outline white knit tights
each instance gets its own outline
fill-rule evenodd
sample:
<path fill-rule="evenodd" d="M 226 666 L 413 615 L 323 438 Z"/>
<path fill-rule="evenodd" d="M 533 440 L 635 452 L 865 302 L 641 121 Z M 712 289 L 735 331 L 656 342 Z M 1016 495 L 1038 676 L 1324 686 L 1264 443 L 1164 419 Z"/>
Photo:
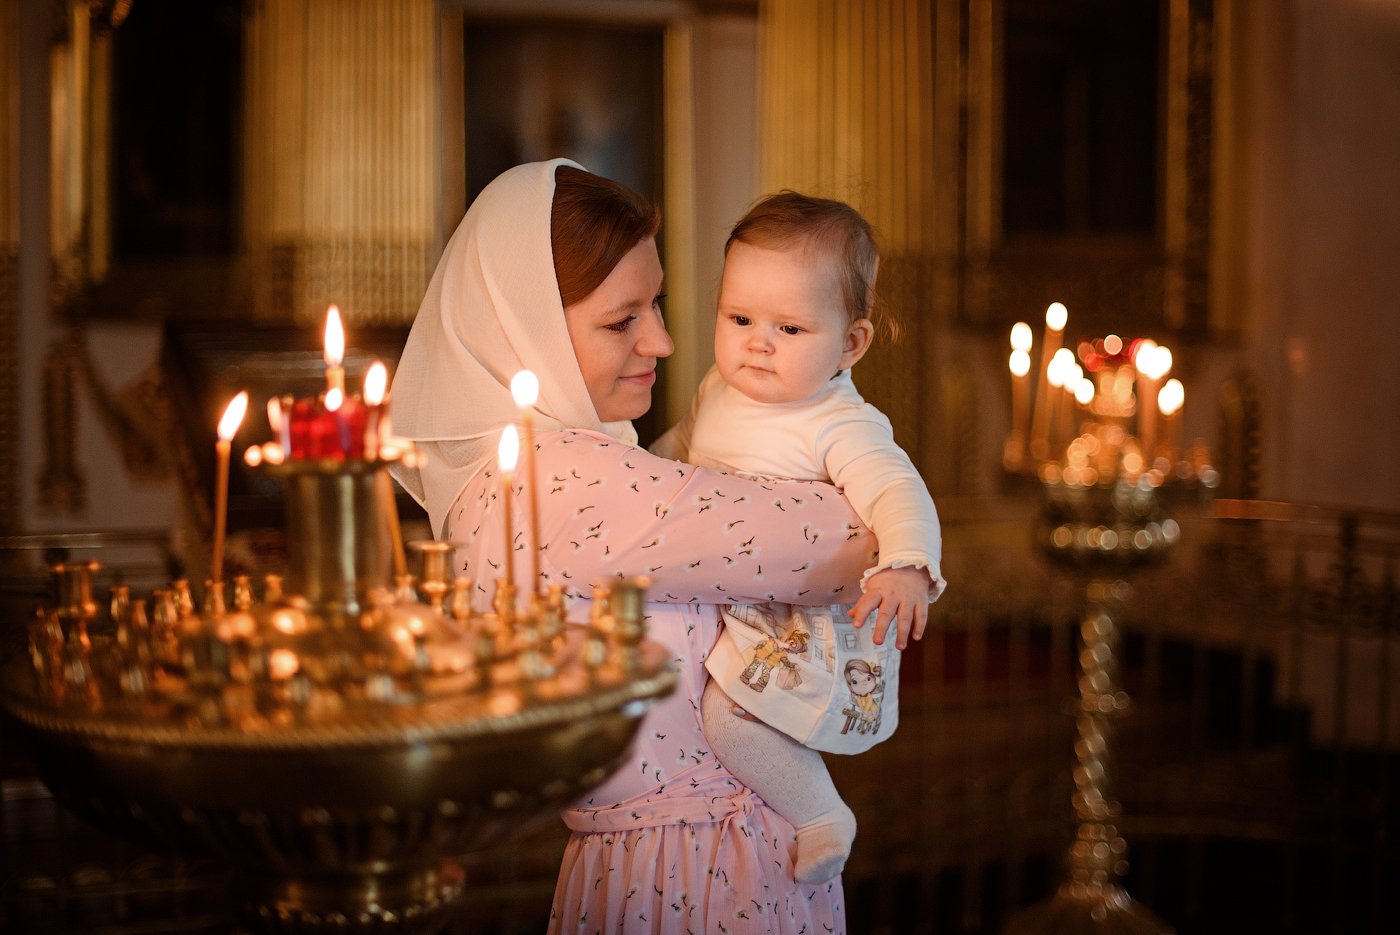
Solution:
<path fill-rule="evenodd" d="M 798 882 L 813 884 L 828 881 L 840 873 L 848 857 L 856 831 L 855 817 L 838 794 L 819 752 L 803 746 L 769 725 L 734 714 L 735 703 L 711 680 L 703 695 L 702 710 L 705 735 L 722 764 L 795 827 L 797 846 L 795 878 Z"/>

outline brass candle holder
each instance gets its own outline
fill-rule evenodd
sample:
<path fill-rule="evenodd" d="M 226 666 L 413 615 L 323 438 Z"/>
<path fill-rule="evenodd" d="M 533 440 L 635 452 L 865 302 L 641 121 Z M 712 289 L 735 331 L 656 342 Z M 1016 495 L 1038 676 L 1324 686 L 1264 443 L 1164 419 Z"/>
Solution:
<path fill-rule="evenodd" d="M 1128 935 L 1166 935 L 1172 928 L 1130 896 L 1120 882 L 1127 869 L 1127 842 L 1117 829 L 1122 809 L 1112 795 L 1112 743 L 1117 720 L 1126 714 L 1131 700 L 1118 681 L 1119 626 L 1114 616 L 1132 593 L 1125 577 L 1131 569 L 1163 560 L 1180 539 L 1179 525 L 1165 513 L 1162 488 L 1145 476 L 1132 481 L 1121 475 L 1109 484 L 1089 486 L 1047 482 L 1035 534 L 1040 551 L 1059 564 L 1086 573 L 1085 606 L 1079 629 L 1080 649 L 1072 807 L 1078 829 L 1067 855 L 1068 878 L 1051 898 L 1013 916 L 1006 929 L 1007 935 L 1053 935 L 1088 932 L 1116 932 Z"/>
<path fill-rule="evenodd" d="M 394 575 L 386 472 L 390 458 L 303 460 L 264 465 L 285 483 L 289 561 L 284 573 L 267 576 L 260 603 L 248 578 L 235 578 L 231 594 L 212 581 L 197 611 L 189 584 L 178 582 L 144 600 L 117 586 L 106 609 L 93 598 L 93 562 L 58 566 L 59 606 L 41 610 L 30 625 L 29 656 L 11 658 L 0 671 L 0 700 L 28 731 L 40 775 L 58 799 L 105 830 L 151 846 L 217 856 L 234 870 L 235 911 L 246 926 L 262 932 L 433 932 L 441 929 L 460 900 L 465 880 L 454 856 L 519 832 L 605 778 L 623 756 L 649 704 L 673 690 L 676 678 L 663 648 L 642 638 L 642 581 L 611 582 L 616 598 L 600 608 L 594 626 L 564 626 L 564 595 L 556 589 L 516 609 L 508 582 L 498 582 L 494 612 L 476 607 L 473 582 L 449 576 L 451 548 L 424 543 L 422 576 Z"/>
<path fill-rule="evenodd" d="M 1031 446 L 1025 446 L 1024 405 L 1015 395 L 1026 392 L 1022 334 L 1013 333 L 1013 424 L 1004 462 L 1008 473 L 1037 479 L 1041 509 L 1033 530 L 1038 549 L 1056 563 L 1085 575 L 1085 606 L 1079 629 L 1080 648 L 1072 806 L 1078 830 L 1067 854 L 1068 879 L 1052 897 L 1012 917 L 1006 929 L 1008 935 L 1053 935 L 1057 933 L 1118 932 L 1127 935 L 1161 935 L 1173 929 L 1130 896 L 1120 882 L 1127 869 L 1127 843 L 1117 828 L 1122 809 L 1112 795 L 1112 747 L 1116 723 L 1129 709 L 1129 698 L 1118 681 L 1119 611 L 1133 592 L 1127 580 L 1131 570 L 1165 560 L 1180 539 L 1181 529 L 1167 505 L 1210 496 L 1219 478 L 1203 445 L 1179 449 L 1170 435 L 1164 445 L 1155 441 L 1159 381 L 1171 369 L 1170 352 L 1146 340 L 1128 344 L 1113 335 L 1079 344 L 1079 358 L 1095 379 L 1088 378 L 1070 355 L 1040 385 L 1036 403 L 1045 398 L 1045 416 L 1038 416 Z M 1179 382 L 1173 400 L 1161 408 L 1171 418 L 1180 407 Z"/>

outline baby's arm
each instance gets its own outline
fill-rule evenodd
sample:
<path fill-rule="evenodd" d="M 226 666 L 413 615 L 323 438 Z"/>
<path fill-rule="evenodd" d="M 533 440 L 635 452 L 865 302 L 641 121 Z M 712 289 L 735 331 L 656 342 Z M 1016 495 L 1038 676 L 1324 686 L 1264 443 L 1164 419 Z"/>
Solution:
<path fill-rule="evenodd" d="M 549 545 L 540 558 L 552 581 L 565 583 L 571 591 L 584 594 L 594 578 L 644 574 L 652 578 L 648 599 L 676 603 L 753 603 L 773 600 L 802 605 L 821 605 L 849 600 L 872 559 L 873 539 L 846 502 L 831 485 L 805 482 L 767 485 L 728 474 L 669 461 L 597 433 L 572 430 L 541 436 L 537 451 L 542 541 Z"/>
<path fill-rule="evenodd" d="M 910 636 L 921 639 L 926 625 L 928 605 L 940 595 L 945 585 L 940 573 L 941 533 L 936 510 L 922 479 L 905 452 L 895 444 L 888 420 L 868 404 L 829 426 L 818 441 L 828 472 L 853 507 L 876 534 L 879 545 L 879 564 L 867 571 L 863 583 L 864 593 L 849 612 L 859 627 L 873 610 L 876 614 L 875 642 L 882 643 L 889 625 L 895 622 L 897 647 L 904 650 Z"/>

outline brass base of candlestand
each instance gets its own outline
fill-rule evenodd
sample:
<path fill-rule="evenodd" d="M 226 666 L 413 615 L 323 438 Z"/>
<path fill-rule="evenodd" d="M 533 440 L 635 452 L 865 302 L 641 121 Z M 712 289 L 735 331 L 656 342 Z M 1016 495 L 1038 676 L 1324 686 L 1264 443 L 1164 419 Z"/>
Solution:
<path fill-rule="evenodd" d="M 1121 809 L 1111 795 L 1112 741 L 1115 721 L 1127 710 L 1129 698 L 1119 687 L 1117 677 L 1119 628 L 1114 618 L 1115 607 L 1130 596 L 1131 588 L 1117 576 L 1132 568 L 1163 559 L 1177 542 L 1180 528 L 1163 512 L 1160 487 L 1120 482 L 1108 488 L 1045 484 L 1041 515 L 1035 533 L 1041 551 L 1059 564 L 1090 573 L 1086 586 L 1086 608 L 1080 627 L 1080 674 L 1077 706 L 1073 809 L 1079 828 L 1068 855 L 1070 879 L 1053 897 L 1014 916 L 1005 929 L 1007 935 L 1170 935 L 1174 930 L 1137 902 L 1116 882 L 1126 868 L 1127 845 L 1114 826 Z"/>
<path fill-rule="evenodd" d="M 107 832 L 159 849 L 215 856 L 232 868 L 237 909 L 250 929 L 268 933 L 432 933 L 444 926 L 463 895 L 462 871 L 450 858 L 518 834 L 603 780 L 623 756 L 649 704 L 673 690 L 677 676 L 662 645 L 642 641 L 628 667 L 585 667 L 583 628 L 570 627 L 556 656 L 558 671 L 549 678 L 383 707 L 356 719 L 286 724 L 261 731 L 126 712 L 56 708 L 43 698 L 27 658 L 13 657 L 0 672 L 0 700 L 26 730 L 40 776 L 59 801 Z"/>
<path fill-rule="evenodd" d="M 1013 916 L 1004 930 L 1005 935 L 1174 935 L 1175 930 L 1145 907 L 1135 901 L 1121 888 L 1115 885 L 1100 887 L 1093 890 L 1066 885 L 1053 897 Z"/>

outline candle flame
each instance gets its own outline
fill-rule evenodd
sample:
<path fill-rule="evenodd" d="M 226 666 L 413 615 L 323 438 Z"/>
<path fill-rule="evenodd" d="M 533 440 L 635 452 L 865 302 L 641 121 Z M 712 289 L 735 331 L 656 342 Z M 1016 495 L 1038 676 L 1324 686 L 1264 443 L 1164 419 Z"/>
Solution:
<path fill-rule="evenodd" d="M 1104 338 L 1103 343 L 1105 353 L 1110 356 L 1116 356 L 1122 351 L 1123 345 L 1122 338 L 1115 334 L 1109 334 Z"/>
<path fill-rule="evenodd" d="M 498 460 L 501 471 L 506 473 L 511 472 L 515 469 L 519 454 L 519 437 L 515 425 L 509 425 L 503 430 L 498 450 Z"/>
<path fill-rule="evenodd" d="M 1140 373 L 1152 380 L 1159 380 L 1170 371 L 1172 363 L 1172 357 L 1170 349 L 1148 342 L 1148 346 L 1140 348 L 1135 356 L 1135 365 Z"/>
<path fill-rule="evenodd" d="M 219 423 L 217 431 L 219 441 L 225 442 L 231 440 L 236 433 L 246 413 L 248 402 L 248 391 L 242 391 L 230 401 Z"/>
<path fill-rule="evenodd" d="M 283 425 L 283 413 L 281 403 L 279 398 L 275 396 L 269 399 L 266 407 L 269 426 L 274 434 L 280 433 Z"/>
<path fill-rule="evenodd" d="M 262 447 L 254 445 L 249 447 L 245 450 L 244 457 L 245 463 L 251 467 L 257 467 L 262 463 L 263 457 Z"/>
<path fill-rule="evenodd" d="M 1033 340 L 1032 332 L 1030 326 L 1024 322 L 1018 322 L 1011 328 L 1010 341 L 1012 349 L 1016 351 L 1027 352 L 1031 349 Z"/>
<path fill-rule="evenodd" d="M 1182 406 L 1184 402 L 1184 388 L 1180 380 L 1174 378 L 1167 381 L 1159 391 L 1157 402 L 1160 412 L 1165 416 L 1170 416 L 1176 413 Z"/>
<path fill-rule="evenodd" d="M 269 442 L 261 446 L 263 460 L 267 463 L 276 465 L 284 462 L 285 456 L 284 450 L 281 444 L 276 442 Z"/>
<path fill-rule="evenodd" d="M 1137 370 L 1146 374 L 1146 363 L 1155 355 L 1157 344 L 1151 339 L 1140 339 L 1134 343 L 1131 352 L 1131 360 Z"/>
<path fill-rule="evenodd" d="M 1031 362 L 1029 354 L 1026 350 L 1020 349 L 1012 351 L 1009 361 L 1009 365 L 1012 375 L 1018 378 L 1026 377 L 1031 367 Z"/>
<path fill-rule="evenodd" d="M 324 360 L 327 366 L 336 367 L 340 366 L 343 360 L 345 345 L 345 337 L 338 306 L 332 305 L 328 308 L 324 337 Z"/>
<path fill-rule="evenodd" d="M 1088 406 L 1093 399 L 1095 394 L 1095 389 L 1092 381 L 1086 378 L 1081 378 L 1074 388 L 1074 394 L 1077 402 L 1082 406 Z"/>
<path fill-rule="evenodd" d="M 1054 332 L 1061 332 L 1066 327 L 1068 314 L 1066 306 L 1059 302 L 1053 302 L 1046 308 L 1045 319 L 1047 327 Z"/>
<path fill-rule="evenodd" d="M 338 388 L 333 387 L 326 392 L 324 398 L 324 404 L 327 411 L 331 412 L 335 412 L 339 410 L 343 404 L 344 400 L 344 392 Z"/>
<path fill-rule="evenodd" d="M 1046 368 L 1046 380 L 1051 387 L 1058 388 L 1062 388 L 1065 383 L 1065 368 L 1062 359 L 1057 354 L 1049 363 Z"/>
<path fill-rule="evenodd" d="M 365 402 L 370 405 L 380 405 L 383 401 L 387 385 L 387 368 L 381 361 L 375 361 L 371 366 L 366 374 L 364 381 L 363 394 Z"/>
<path fill-rule="evenodd" d="M 538 399 L 539 389 L 539 380 L 531 370 L 521 370 L 516 373 L 511 380 L 510 389 L 515 402 L 521 409 L 532 407 Z"/>

